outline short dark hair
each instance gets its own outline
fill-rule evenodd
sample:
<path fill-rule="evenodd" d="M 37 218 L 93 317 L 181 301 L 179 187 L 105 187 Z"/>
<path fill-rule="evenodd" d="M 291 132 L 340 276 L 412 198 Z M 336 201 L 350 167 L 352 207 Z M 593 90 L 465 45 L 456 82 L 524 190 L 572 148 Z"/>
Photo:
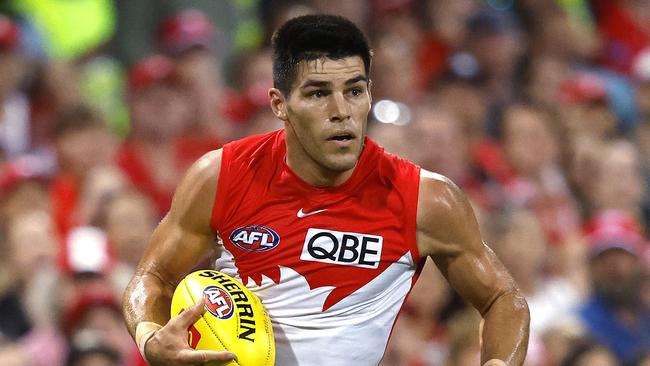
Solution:
<path fill-rule="evenodd" d="M 59 138 L 68 133 L 97 128 L 104 128 L 105 124 L 104 120 L 100 112 L 85 104 L 78 104 L 66 108 L 59 112 L 55 119 L 52 129 L 53 138 Z"/>
<path fill-rule="evenodd" d="M 296 68 L 299 62 L 315 60 L 324 57 L 332 59 L 340 59 L 352 56 L 360 56 L 363 61 L 366 73 L 369 74 L 372 54 L 365 36 L 355 24 L 343 17 L 331 15 L 306 15 L 290 19 L 276 31 L 272 37 L 273 55 L 273 77 L 274 87 L 278 89 L 286 96 L 290 95 L 291 88 L 296 76 Z"/>

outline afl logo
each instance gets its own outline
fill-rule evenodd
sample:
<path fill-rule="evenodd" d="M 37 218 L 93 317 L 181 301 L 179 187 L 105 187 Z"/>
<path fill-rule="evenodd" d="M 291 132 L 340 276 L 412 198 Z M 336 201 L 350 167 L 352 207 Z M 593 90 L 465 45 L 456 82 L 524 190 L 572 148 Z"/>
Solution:
<path fill-rule="evenodd" d="M 280 237 L 276 232 L 269 228 L 264 226 L 251 225 L 249 226 L 241 227 L 236 229 L 231 233 L 230 238 L 232 243 L 241 249 L 253 252 L 262 252 L 270 250 L 276 247 L 280 241 Z"/>
<path fill-rule="evenodd" d="M 203 294 L 207 310 L 219 319 L 228 319 L 234 314 L 234 304 L 229 294 L 222 288 L 215 286 L 209 286 L 204 289 Z"/>

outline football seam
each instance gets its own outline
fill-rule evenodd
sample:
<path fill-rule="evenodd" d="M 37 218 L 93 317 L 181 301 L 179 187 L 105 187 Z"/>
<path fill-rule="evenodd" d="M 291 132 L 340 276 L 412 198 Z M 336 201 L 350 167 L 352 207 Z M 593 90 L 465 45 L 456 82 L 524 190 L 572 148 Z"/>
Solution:
<path fill-rule="evenodd" d="M 202 313 L 201 318 L 201 320 L 203 320 L 212 333 L 223 348 L 223 349 L 228 351 L 230 350 L 227 350 L 225 344 L 218 335 L 208 321 L 204 318 Z M 194 303 L 196 303 L 196 300 L 193 295 L 188 286 L 186 281 L 183 281 L 183 283 L 187 292 Z M 238 362 L 235 360 L 230 361 L 236 365 L 236 366 L 240 366 Z"/>
<path fill-rule="evenodd" d="M 274 346 L 272 347 L 267 347 L 267 351 L 266 360 L 265 364 L 268 365 L 271 357 L 272 350 L 275 349 L 274 339 L 272 329 L 272 327 L 270 331 L 268 326 L 271 326 L 270 317 L 266 311 L 267 310 L 263 308 L 263 305 L 260 300 L 259 302 L 266 316 L 264 320 L 266 333 L 268 337 L 267 342 L 268 340 L 269 346 Z"/>
<path fill-rule="evenodd" d="M 264 326 L 266 331 L 267 337 L 267 341 L 269 346 L 273 345 L 273 347 L 267 347 L 266 359 L 264 365 L 269 365 L 270 357 L 271 359 L 272 348 L 275 348 L 272 328 L 271 326 L 271 331 L 269 328 L 271 325 L 270 317 L 267 311 L 264 307 L 262 301 L 257 296 L 251 297 L 257 304 L 262 311 L 264 316 Z M 243 287 L 249 292 L 254 295 L 253 291 L 244 286 Z"/>

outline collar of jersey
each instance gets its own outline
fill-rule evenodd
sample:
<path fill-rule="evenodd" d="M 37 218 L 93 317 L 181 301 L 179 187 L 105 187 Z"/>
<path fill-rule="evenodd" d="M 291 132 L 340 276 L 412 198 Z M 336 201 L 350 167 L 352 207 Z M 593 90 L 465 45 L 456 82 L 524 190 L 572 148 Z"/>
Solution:
<path fill-rule="evenodd" d="M 344 194 L 354 192 L 359 184 L 374 170 L 366 166 L 371 162 L 375 152 L 376 146 L 368 137 L 364 137 L 364 148 L 356 165 L 351 176 L 343 184 L 333 187 L 316 187 L 308 183 L 298 176 L 293 171 L 286 163 L 286 146 L 284 138 L 284 133 L 281 133 L 276 143 L 276 153 L 280 156 L 281 177 L 297 184 L 303 191 L 312 192 L 320 194 Z"/>

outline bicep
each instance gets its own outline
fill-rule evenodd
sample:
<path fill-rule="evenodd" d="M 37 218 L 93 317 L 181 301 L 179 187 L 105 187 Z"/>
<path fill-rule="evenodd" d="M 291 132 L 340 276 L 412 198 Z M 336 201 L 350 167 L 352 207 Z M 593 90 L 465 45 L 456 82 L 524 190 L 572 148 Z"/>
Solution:
<path fill-rule="evenodd" d="M 215 237 L 211 232 L 203 231 L 188 230 L 175 220 L 171 219 L 168 215 L 163 219 L 155 230 L 151 238 L 147 249 L 138 267 L 139 272 L 154 275 L 169 285 L 174 286 L 202 260 L 209 256 L 216 245 Z"/>
<path fill-rule="evenodd" d="M 138 266 L 138 272 L 151 274 L 171 285 L 175 285 L 202 260 L 209 256 L 216 248 L 216 236 L 211 227 L 210 222 L 214 200 L 216 193 L 221 154 L 220 150 L 211 153 L 198 160 L 190 169 L 176 190 L 170 211 L 159 224 L 152 235 L 145 253 Z"/>
<path fill-rule="evenodd" d="M 418 244 L 421 254 L 430 256 L 455 290 L 483 314 L 495 299 L 502 294 L 514 289 L 514 282 L 491 249 L 482 241 L 477 221 L 470 203 L 460 189 L 447 179 L 438 175 L 429 177 L 423 176 L 418 207 Z"/>

